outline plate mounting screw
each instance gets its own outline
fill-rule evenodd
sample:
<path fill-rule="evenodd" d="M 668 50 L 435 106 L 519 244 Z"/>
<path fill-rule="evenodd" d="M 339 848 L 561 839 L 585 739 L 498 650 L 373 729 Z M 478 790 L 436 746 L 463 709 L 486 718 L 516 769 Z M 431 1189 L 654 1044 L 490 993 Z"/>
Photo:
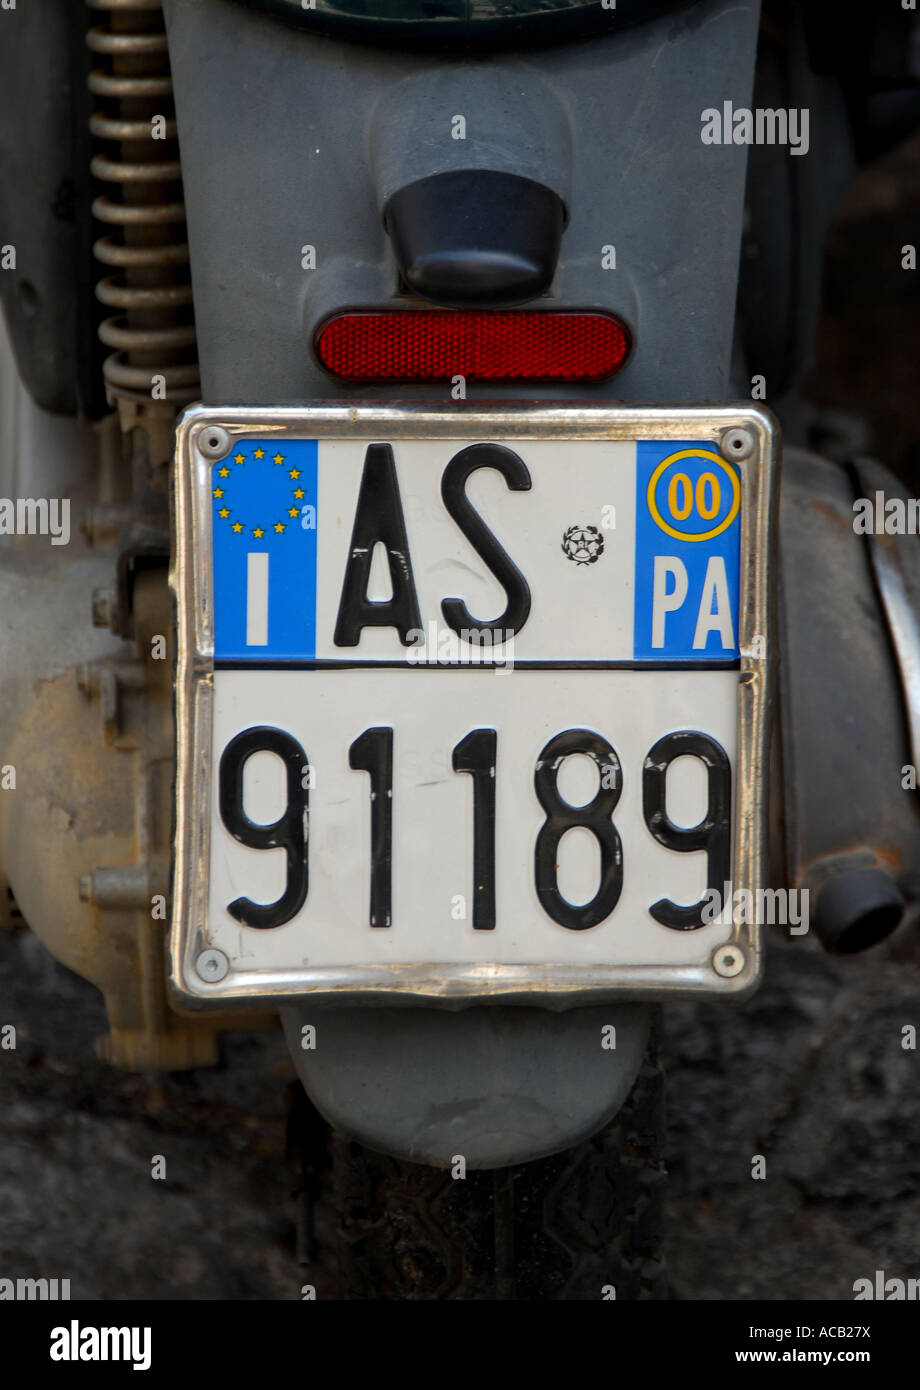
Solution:
<path fill-rule="evenodd" d="M 209 983 L 215 983 L 225 978 L 229 971 L 229 962 L 227 957 L 220 949 L 210 948 L 200 953 L 195 962 L 195 969 L 200 978 Z"/>
<path fill-rule="evenodd" d="M 724 431 L 720 438 L 720 449 L 724 457 L 730 461 L 740 461 L 750 457 L 754 450 L 755 442 L 753 435 L 749 430 L 739 427 L 733 427 Z"/>
<path fill-rule="evenodd" d="M 226 457 L 231 447 L 231 440 L 229 434 L 222 426 L 210 425 L 201 430 L 197 441 L 199 450 L 207 459 L 216 460 Z"/>
<path fill-rule="evenodd" d="M 712 965 L 717 974 L 725 978 L 732 978 L 741 973 L 746 963 L 744 953 L 741 947 L 734 945 L 727 944 L 716 949 L 712 956 Z"/>

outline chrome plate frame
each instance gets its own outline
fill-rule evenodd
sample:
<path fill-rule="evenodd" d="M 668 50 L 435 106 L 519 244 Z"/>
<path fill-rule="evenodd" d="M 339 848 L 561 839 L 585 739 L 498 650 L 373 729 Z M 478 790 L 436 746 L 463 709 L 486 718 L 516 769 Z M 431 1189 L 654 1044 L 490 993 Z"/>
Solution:
<path fill-rule="evenodd" d="M 474 965 L 433 966 L 424 964 L 303 968 L 296 983 L 285 972 L 231 973 L 218 982 L 204 982 L 194 964 L 210 944 L 207 935 L 214 637 L 210 573 L 211 529 L 209 465 L 200 460 L 195 443 L 207 427 L 221 426 L 233 440 L 256 432 L 278 438 L 424 439 L 493 440 L 576 439 L 627 441 L 642 439 L 705 439 L 716 449 L 726 429 L 749 430 L 755 445 L 748 458 L 731 460 L 742 473 L 737 772 L 734 802 L 732 885 L 757 895 L 763 883 L 763 856 L 767 826 L 765 801 L 776 645 L 769 577 L 773 561 L 779 466 L 779 429 L 770 413 L 749 403 L 721 406 L 554 406 L 505 403 L 441 409 L 409 404 L 323 405 L 298 408 L 189 408 L 178 424 L 173 480 L 174 527 L 170 582 L 177 608 L 176 724 L 177 738 L 176 820 L 169 941 L 169 982 L 172 999 L 181 1010 L 257 1007 L 306 999 L 320 1003 L 459 1007 L 486 1002 L 527 1004 L 556 1009 L 609 1001 L 747 997 L 758 986 L 762 963 L 761 928 L 736 910 L 730 939 L 718 950 L 740 950 L 744 967 L 731 977 L 700 966 Z"/>

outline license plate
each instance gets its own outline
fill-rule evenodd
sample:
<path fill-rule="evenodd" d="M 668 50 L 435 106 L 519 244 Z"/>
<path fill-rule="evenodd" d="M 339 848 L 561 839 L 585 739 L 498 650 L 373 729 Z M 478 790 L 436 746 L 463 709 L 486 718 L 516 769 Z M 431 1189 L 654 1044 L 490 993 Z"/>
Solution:
<path fill-rule="evenodd" d="M 191 409 L 179 425 L 175 472 L 175 549 L 170 577 L 177 602 L 177 812 L 170 939 L 171 986 L 182 1004 L 199 1007 L 302 998 L 454 1005 L 488 999 L 561 1007 L 613 998 L 740 995 L 757 985 L 761 950 L 755 904 L 761 884 L 769 678 L 774 649 L 768 604 L 776 444 L 771 416 L 754 408 L 513 407 L 442 410 L 367 405 L 300 409 Z"/>

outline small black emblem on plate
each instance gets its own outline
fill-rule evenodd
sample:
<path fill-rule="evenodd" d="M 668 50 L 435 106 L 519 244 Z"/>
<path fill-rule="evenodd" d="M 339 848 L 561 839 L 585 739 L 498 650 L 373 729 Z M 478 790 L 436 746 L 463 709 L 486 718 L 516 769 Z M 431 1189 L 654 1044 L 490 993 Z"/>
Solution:
<path fill-rule="evenodd" d="M 605 550 L 604 540 L 598 528 L 590 525 L 573 525 L 564 532 L 561 547 L 567 558 L 580 565 L 595 564 Z"/>

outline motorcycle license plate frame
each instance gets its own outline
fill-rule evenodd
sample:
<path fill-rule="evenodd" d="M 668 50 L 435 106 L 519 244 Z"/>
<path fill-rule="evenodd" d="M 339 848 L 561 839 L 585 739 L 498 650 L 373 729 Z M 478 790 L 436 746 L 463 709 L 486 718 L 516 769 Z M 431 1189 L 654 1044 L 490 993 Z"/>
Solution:
<path fill-rule="evenodd" d="M 777 428 L 769 413 L 753 406 L 608 406 L 508 404 L 440 409 L 428 405 L 365 404 L 287 408 L 190 408 L 179 423 L 174 464 L 174 547 L 170 575 L 177 615 L 176 706 L 177 765 L 176 822 L 168 954 L 171 994 L 179 1008 L 194 1010 L 280 1005 L 306 999 L 321 1003 L 393 1004 L 456 1007 L 482 1002 L 527 1003 L 556 1009 L 610 1000 L 725 999 L 749 995 L 759 982 L 762 960 L 759 913 L 744 904 L 757 904 L 762 883 L 766 828 L 765 790 L 775 643 L 772 625 L 771 581 L 779 446 Z M 517 539 L 517 556 L 528 547 L 529 577 L 536 592 L 550 570 L 556 577 L 557 592 L 574 593 L 578 584 L 599 598 L 543 625 L 530 623 L 542 636 L 528 644 L 527 621 L 517 630 L 513 661 L 500 643 L 476 659 L 461 639 L 444 660 L 435 649 L 435 628 L 414 661 L 392 628 L 361 627 L 357 646 L 331 646 L 332 616 L 345 603 L 328 597 L 359 548 L 355 519 L 370 446 L 389 445 L 390 456 L 375 455 L 376 462 L 416 478 L 419 491 L 431 487 L 430 506 L 436 506 L 436 463 L 427 464 L 428 455 L 445 463 L 473 445 L 506 450 L 524 460 L 538 485 L 527 486 L 530 515 L 547 523 L 530 529 L 541 541 Z M 650 739 L 665 726 L 683 735 L 704 722 L 706 709 L 721 711 L 723 740 L 730 745 L 730 890 L 704 924 L 686 930 L 648 917 L 661 870 L 644 862 L 655 853 L 668 872 L 703 863 L 711 877 L 710 849 L 685 854 L 683 847 L 669 848 L 654 830 L 668 824 L 668 778 L 683 744 L 658 754 L 659 772 L 654 771 Z M 600 887 L 618 895 L 644 881 L 647 916 L 620 901 L 597 923 L 585 922 L 585 912 L 559 889 L 560 842 L 543 843 L 542 870 L 537 851 L 530 887 L 521 844 L 540 843 L 540 830 L 560 808 L 553 801 L 548 811 L 538 788 L 539 752 L 553 751 L 545 736 L 552 723 L 540 725 L 540 710 L 553 705 L 561 711 L 557 720 L 604 733 L 603 745 L 616 756 L 594 757 L 600 788 L 609 774 L 614 802 L 622 789 L 626 829 L 619 835 L 616 812 L 606 800 L 599 814 L 600 831 L 575 820 L 596 841 L 595 860 L 600 859 Z M 721 598 L 706 569 L 708 599 L 690 603 L 690 619 L 679 655 L 647 646 L 639 653 L 640 609 L 647 624 L 646 579 L 639 580 L 640 529 L 652 527 L 653 562 L 666 571 L 653 600 L 667 612 L 657 617 L 659 635 L 671 623 L 681 585 L 677 552 L 686 556 L 685 573 L 737 531 L 738 585 L 732 591 L 735 656 L 714 658 L 708 635 L 717 622 Z M 288 821 L 284 833 L 276 832 L 267 857 L 256 833 L 272 819 L 264 810 L 254 820 L 249 817 L 251 790 L 244 791 L 245 742 L 256 728 L 277 730 L 297 719 L 306 720 L 300 738 L 280 747 L 253 746 L 275 768 L 291 748 L 328 747 L 335 727 L 335 740 L 350 739 L 364 718 L 368 724 L 360 750 L 339 746 L 324 769 L 317 765 L 315 787 L 307 760 L 300 767 L 307 797 L 300 804 L 292 768 L 288 775 Z M 309 639 L 293 634 L 292 647 L 276 660 L 258 660 L 267 630 L 260 565 L 284 567 L 286 552 L 271 545 L 290 525 L 303 574 L 312 555 L 313 648 L 308 658 L 296 645 Z M 439 708 L 469 704 L 469 724 L 494 735 L 502 752 L 465 767 L 454 745 L 451 776 L 424 777 L 424 734 Z M 248 873 L 276 875 L 286 858 L 288 873 L 283 898 L 297 895 L 294 878 L 300 871 L 300 847 L 282 844 L 299 809 L 303 812 L 303 876 L 311 862 L 310 885 L 294 915 L 266 931 L 255 919 L 273 894 L 242 892 L 232 914 L 229 901 Z M 506 454 L 483 454 L 481 468 L 493 474 L 489 506 L 479 507 L 493 536 L 515 553 L 514 518 L 523 515 L 514 479 L 494 472 Z M 505 858 L 517 876 L 510 888 L 492 882 L 493 922 L 482 918 L 481 862 L 471 874 L 470 864 L 484 842 L 473 822 L 484 819 L 492 780 L 492 875 L 495 879 L 495 836 L 510 846 Z M 439 565 L 456 566 L 441 584 L 440 598 L 463 593 L 459 553 L 438 561 L 422 521 L 399 498 L 399 513 L 410 548 L 430 549 L 419 568 L 421 589 Z M 619 469 L 624 470 L 612 529 L 582 524 L 586 519 L 559 502 L 562 475 L 576 512 L 581 495 L 588 510 L 604 495 L 598 479 Z M 248 615 L 261 592 L 255 626 L 239 622 L 239 601 L 226 598 L 236 583 L 235 537 L 272 557 L 240 569 Z M 282 480 L 291 493 L 290 522 L 266 520 L 266 528 L 238 520 L 264 496 L 268 512 Z M 388 738 L 390 759 L 390 855 L 379 853 L 386 824 L 370 812 L 385 758 Z M 500 760 L 529 717 L 535 722 L 518 749 L 514 797 L 509 797 Z M 285 609 L 271 630 L 281 632 L 293 610 L 295 627 L 309 607 L 300 580 L 292 587 L 288 577 Z M 737 515 L 723 527 L 719 515 L 709 525 L 715 503 L 714 478 L 723 480 L 727 509 L 734 491 Z M 333 805 L 352 796 L 351 788 L 361 788 L 349 813 L 354 830 L 335 830 Z M 525 807 L 526 834 L 512 843 L 504 826 L 510 806 Z M 413 841 L 428 840 L 409 871 L 398 869 L 412 818 Z M 319 460 L 312 492 L 301 488 L 301 469 L 286 467 L 309 456 Z M 435 809 L 428 817 L 419 796 L 454 797 L 447 821 Z M 688 910 L 695 897 L 684 882 L 684 892 L 664 893 L 658 903 Z M 419 737 L 401 761 L 400 710 Z M 446 621 L 429 604 L 413 642 L 420 642 L 435 615 L 442 638 Z M 715 773 L 695 744 L 684 749 L 704 776 Z M 441 902 L 425 911 L 442 885 L 450 890 L 453 918 Z M 390 894 L 375 895 L 373 873 L 388 872 Z M 480 578 L 491 581 L 500 601 L 502 588 L 483 555 Z M 598 947 L 604 930 L 617 920 L 616 946 Z M 696 655 L 689 644 L 695 613 L 697 646 L 702 626 L 705 649 Z M 671 830 L 701 829 L 694 816 L 679 823 L 675 815 Z M 456 738 L 456 723 L 437 732 L 444 747 Z M 233 768 L 225 756 L 234 738 L 243 742 Z M 373 848 L 369 917 L 367 863 L 356 865 Z M 556 512 L 540 496 L 540 476 L 556 501 Z M 424 888 L 417 887 L 426 857 L 434 867 Z M 457 841 L 455 858 L 440 860 L 452 835 Z M 353 837 L 336 858 L 335 834 Z M 371 599 L 365 568 L 358 603 Z M 712 781 L 703 819 L 714 817 Z M 456 924 L 455 946 L 444 946 L 451 920 Z M 592 799 L 583 790 L 577 803 L 559 794 L 563 802 L 574 807 Z M 621 735 L 599 726 L 626 720 Z M 641 725 L 645 708 L 659 713 L 649 725 Z M 239 803 L 229 816 L 235 776 Z M 617 584 L 600 584 L 602 572 L 617 577 Z M 274 794 L 261 787 L 261 805 L 266 806 Z M 699 804 L 688 782 L 686 805 Z M 394 729 L 398 783 L 393 789 Z M 731 709 L 734 733 L 725 724 L 724 710 Z M 392 581 L 390 595 L 380 593 L 373 602 L 393 601 Z M 529 922 L 535 939 L 539 945 L 525 944 Z M 400 901 L 406 934 L 400 947 Z M 680 710 L 691 705 L 696 713 L 687 721 Z M 211 881 L 225 877 L 222 897 Z M 635 457 L 634 483 L 629 482 L 630 456 Z M 456 917 L 456 898 L 463 898 L 463 916 Z M 309 919 L 311 893 L 320 904 Z M 215 569 L 222 575 L 215 604 Z M 733 562 L 729 547 L 728 572 L 734 585 Z M 347 732 L 336 723 L 354 716 Z M 454 526 L 460 547 L 469 540 Z M 564 921 L 567 903 L 576 919 Z M 501 942 L 501 927 L 515 937 Z M 608 553 L 607 571 L 597 549 Z M 652 573 L 644 550 L 645 577 Z M 634 651 L 627 645 L 631 622 Z M 303 540 L 312 527 L 316 541 Z M 696 535 L 680 528 L 696 524 Z M 367 638 L 370 660 L 361 650 Z M 436 793 L 419 791 L 439 784 Z M 214 734 L 225 740 L 219 751 Z M 709 538 L 721 527 L 720 540 Z M 601 822 L 613 823 L 614 835 Z"/>

